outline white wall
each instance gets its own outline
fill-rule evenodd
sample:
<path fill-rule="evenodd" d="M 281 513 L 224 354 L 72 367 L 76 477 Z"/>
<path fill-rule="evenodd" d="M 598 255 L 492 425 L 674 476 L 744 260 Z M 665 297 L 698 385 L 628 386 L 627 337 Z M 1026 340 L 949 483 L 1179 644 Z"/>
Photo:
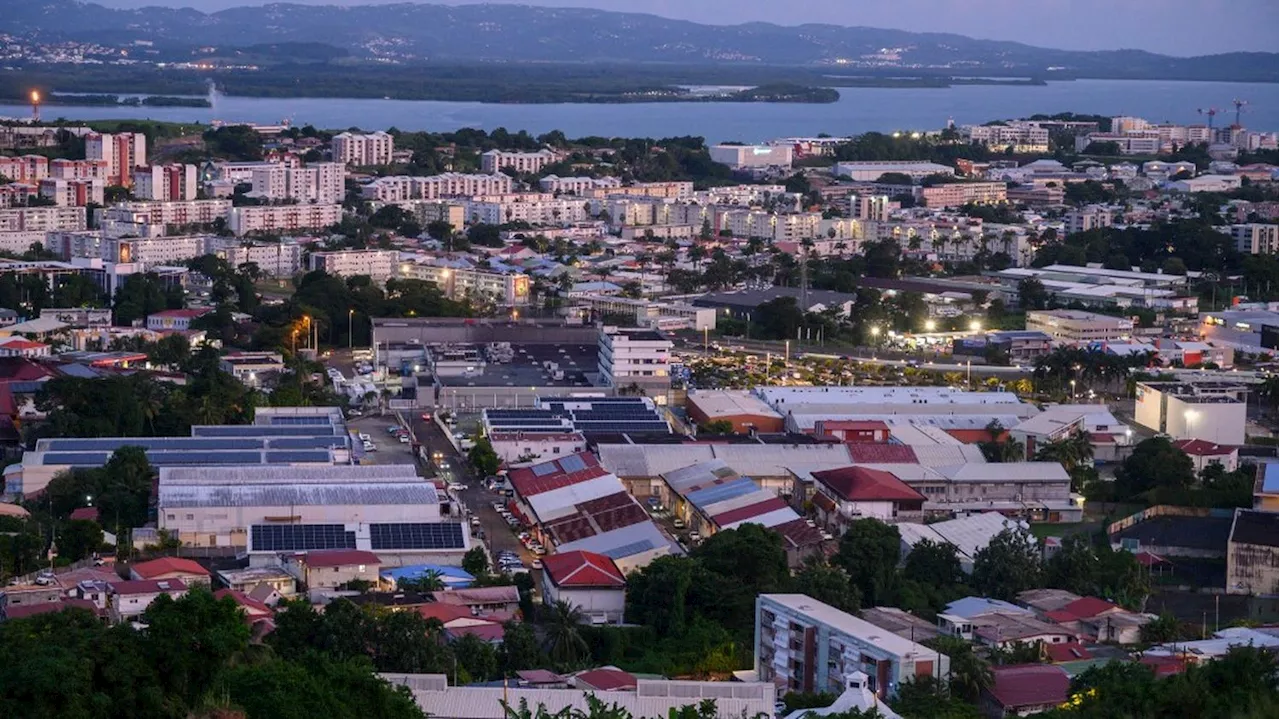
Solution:
<path fill-rule="evenodd" d="M 1246 404 L 1240 402 L 1230 403 L 1201 403 L 1187 402 L 1177 397 L 1168 397 L 1165 419 L 1165 431 L 1175 439 L 1201 439 L 1224 445 L 1242 445 L 1245 441 Z"/>
<path fill-rule="evenodd" d="M 623 616 L 625 601 L 625 590 L 593 589 L 558 589 L 543 572 L 543 584 L 545 601 L 550 605 L 560 599 L 578 607 L 595 622 L 601 620 L 611 623 L 621 622 Z"/>

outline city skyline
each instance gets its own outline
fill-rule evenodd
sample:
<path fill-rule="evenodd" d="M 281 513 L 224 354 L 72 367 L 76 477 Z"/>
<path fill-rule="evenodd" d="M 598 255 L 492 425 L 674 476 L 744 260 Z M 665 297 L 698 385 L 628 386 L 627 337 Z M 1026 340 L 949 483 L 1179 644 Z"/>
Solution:
<path fill-rule="evenodd" d="M 806 0 L 785 5 L 759 0 L 701 0 L 695 4 L 668 0 L 486 0 L 490 3 L 583 8 L 651 14 L 674 19 L 716 25 L 764 22 L 790 26 L 812 23 L 894 29 L 915 32 L 952 33 L 982 39 L 1016 42 L 1034 46 L 1072 50 L 1137 49 L 1180 57 L 1242 51 L 1274 52 L 1280 42 L 1280 5 L 1260 0 L 1189 2 L 1185 0 L 1157 0 L 1139 5 L 1092 0 L 1043 0 L 1034 4 L 1012 0 L 902 0 L 891 5 L 856 4 L 841 0 Z M 150 6 L 191 7 L 208 13 L 241 6 L 266 4 L 265 0 L 202 0 L 198 1 L 101 0 L 107 7 L 134 8 Z M 293 0 L 302 5 L 363 5 L 388 4 L 379 0 Z M 439 5 L 481 4 L 464 0 L 440 0 Z M 1197 37 L 1188 43 L 1186 28 L 1196 28 Z"/>

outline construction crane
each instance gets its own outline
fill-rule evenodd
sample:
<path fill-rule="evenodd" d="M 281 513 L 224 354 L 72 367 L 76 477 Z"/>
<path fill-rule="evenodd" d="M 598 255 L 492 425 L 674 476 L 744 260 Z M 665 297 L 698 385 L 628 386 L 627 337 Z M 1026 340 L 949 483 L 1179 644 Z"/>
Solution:
<path fill-rule="evenodd" d="M 1248 100 L 1235 99 L 1232 101 L 1235 108 L 1235 120 L 1234 127 L 1242 127 L 1241 122 L 1241 114 L 1245 106 L 1248 105 Z"/>
<path fill-rule="evenodd" d="M 1211 130 L 1214 126 L 1214 117 L 1222 111 L 1217 108 L 1212 107 L 1208 108 L 1200 108 L 1196 111 L 1202 115 L 1206 115 L 1208 118 L 1208 126 Z"/>

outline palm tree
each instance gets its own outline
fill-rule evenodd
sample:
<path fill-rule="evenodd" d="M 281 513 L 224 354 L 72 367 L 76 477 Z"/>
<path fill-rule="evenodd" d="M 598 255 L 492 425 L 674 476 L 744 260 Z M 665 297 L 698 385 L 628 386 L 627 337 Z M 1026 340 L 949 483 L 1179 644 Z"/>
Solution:
<path fill-rule="evenodd" d="M 577 666 L 583 657 L 587 655 L 589 648 L 579 631 L 579 627 L 584 623 L 584 616 L 578 607 L 564 600 L 558 600 L 547 608 L 545 625 L 547 650 L 552 660 L 561 665 L 571 667 Z"/>
<path fill-rule="evenodd" d="M 949 655 L 951 662 L 950 688 L 953 694 L 971 702 L 975 702 L 983 689 L 988 688 L 992 685 L 994 676 L 988 662 L 974 653 L 972 646 L 967 641 L 955 637 L 941 636 L 927 643 L 941 653 Z"/>
<path fill-rule="evenodd" d="M 1085 432 L 1078 430 L 1067 437 L 1047 444 L 1040 448 L 1035 457 L 1037 461 L 1057 461 L 1069 472 L 1092 461 L 1093 453 L 1093 448 L 1089 438 Z"/>

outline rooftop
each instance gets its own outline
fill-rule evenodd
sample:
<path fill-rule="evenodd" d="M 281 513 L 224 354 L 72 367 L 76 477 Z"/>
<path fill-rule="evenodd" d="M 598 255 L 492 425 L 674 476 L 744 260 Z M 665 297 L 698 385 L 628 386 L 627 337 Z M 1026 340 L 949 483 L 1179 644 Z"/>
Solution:
<path fill-rule="evenodd" d="M 1044 705 L 1056 706 L 1066 702 L 1070 682 L 1068 675 L 1061 668 L 1051 665 L 1030 664 L 992 667 L 993 684 L 987 691 L 1006 709 Z"/>
<path fill-rule="evenodd" d="M 150 579 L 162 576 L 166 574 L 185 574 L 206 577 L 210 576 L 210 572 L 202 566 L 193 560 L 179 557 L 165 557 L 132 565 L 131 572 L 143 579 Z"/>
<path fill-rule="evenodd" d="M 358 550 L 324 550 L 320 551 L 310 551 L 305 554 L 305 563 L 310 567 L 336 567 L 358 565 L 379 565 L 381 561 L 377 555 L 371 552 Z"/>
<path fill-rule="evenodd" d="M 857 466 L 851 466 L 845 468 L 815 472 L 811 475 L 845 501 L 863 501 L 924 502 L 925 496 L 906 484 L 889 472 Z"/>
<path fill-rule="evenodd" d="M 687 401 L 713 420 L 721 417 L 742 416 L 761 416 L 781 419 L 781 415 L 749 390 L 689 390 Z"/>
<path fill-rule="evenodd" d="M 937 652 L 867 621 L 854 616 L 803 594 L 763 594 L 758 599 L 771 602 L 845 634 L 858 637 L 900 657 L 913 656 L 920 660 L 938 656 Z"/>
<path fill-rule="evenodd" d="M 578 551 L 551 555 L 543 559 L 544 570 L 557 586 L 566 587 L 621 588 L 625 587 L 626 581 L 611 558 L 591 552 Z"/>
<path fill-rule="evenodd" d="M 1273 547 L 1280 546 L 1280 516 L 1273 512 L 1254 511 L 1243 509 L 1237 509 L 1233 521 L 1230 534 L 1230 541 L 1234 543 Z"/>

